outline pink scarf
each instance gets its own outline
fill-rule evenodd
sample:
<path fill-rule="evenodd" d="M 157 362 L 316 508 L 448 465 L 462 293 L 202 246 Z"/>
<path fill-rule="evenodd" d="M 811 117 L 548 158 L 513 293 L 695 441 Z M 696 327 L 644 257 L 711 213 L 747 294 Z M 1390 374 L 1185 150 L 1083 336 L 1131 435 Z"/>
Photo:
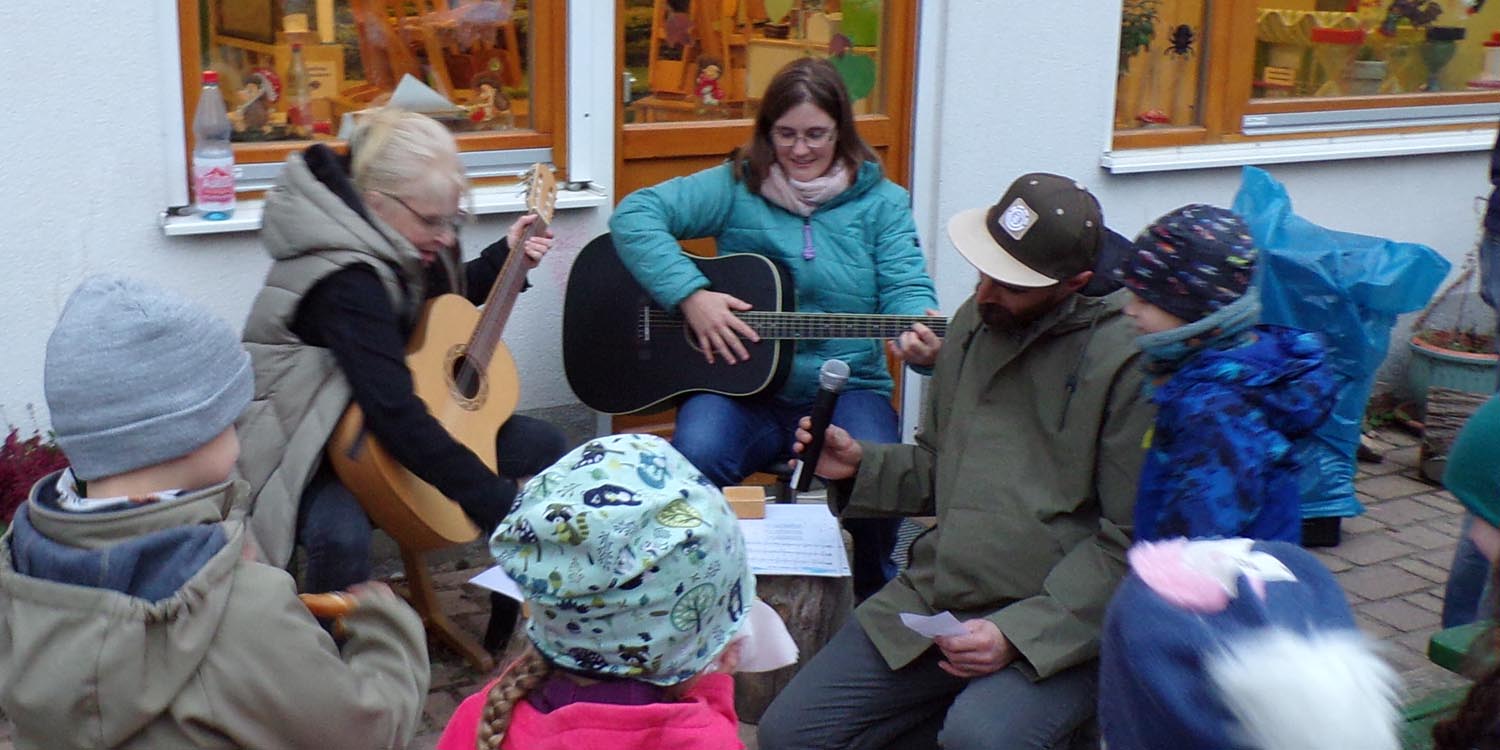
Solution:
<path fill-rule="evenodd" d="M 761 183 L 760 192 L 765 199 L 799 216 L 807 217 L 821 205 L 847 189 L 852 183 L 852 174 L 846 169 L 842 160 L 837 160 L 829 170 L 822 175 L 809 181 L 802 181 L 789 179 L 779 164 L 773 163 L 766 178 Z"/>

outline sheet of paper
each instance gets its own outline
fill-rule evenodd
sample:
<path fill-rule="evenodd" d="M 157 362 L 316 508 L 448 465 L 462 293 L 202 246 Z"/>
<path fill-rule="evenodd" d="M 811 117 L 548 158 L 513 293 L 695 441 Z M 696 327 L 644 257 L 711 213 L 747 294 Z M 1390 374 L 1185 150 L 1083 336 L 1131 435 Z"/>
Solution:
<path fill-rule="evenodd" d="M 429 86 L 409 74 L 405 74 L 398 83 L 389 100 L 390 105 L 400 107 L 409 111 L 425 113 L 446 112 L 457 109 L 456 105 Z"/>
<path fill-rule="evenodd" d="M 929 616 L 925 616 L 904 612 L 899 615 L 903 624 L 924 637 L 931 638 L 939 636 L 956 636 L 969 634 L 967 628 L 961 623 L 948 610 Z"/>
<path fill-rule="evenodd" d="M 824 504 L 786 504 L 768 503 L 765 519 L 739 520 L 746 541 L 748 561 L 752 571 L 758 575 L 804 575 L 828 577 L 849 576 L 850 571 L 840 528 L 837 521 Z"/>
<path fill-rule="evenodd" d="M 469 582 L 481 587 L 501 594 L 519 601 L 525 600 L 522 591 L 517 583 L 505 573 L 501 566 L 496 565 L 471 578 Z"/>

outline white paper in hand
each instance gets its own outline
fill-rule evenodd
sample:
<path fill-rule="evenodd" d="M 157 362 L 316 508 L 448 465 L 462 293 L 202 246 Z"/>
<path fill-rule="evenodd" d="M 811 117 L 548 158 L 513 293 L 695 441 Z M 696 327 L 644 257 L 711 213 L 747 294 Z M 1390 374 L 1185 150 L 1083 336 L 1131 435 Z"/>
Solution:
<path fill-rule="evenodd" d="M 471 578 L 469 582 L 481 587 L 501 594 L 519 601 L 524 601 L 524 597 L 521 589 L 517 583 L 507 575 L 501 566 L 496 565 Z"/>
<path fill-rule="evenodd" d="M 968 634 L 967 628 L 961 623 L 948 610 L 929 616 L 924 616 L 911 613 L 900 613 L 901 622 L 912 630 L 925 637 L 930 638 L 941 636 L 959 636 Z"/>

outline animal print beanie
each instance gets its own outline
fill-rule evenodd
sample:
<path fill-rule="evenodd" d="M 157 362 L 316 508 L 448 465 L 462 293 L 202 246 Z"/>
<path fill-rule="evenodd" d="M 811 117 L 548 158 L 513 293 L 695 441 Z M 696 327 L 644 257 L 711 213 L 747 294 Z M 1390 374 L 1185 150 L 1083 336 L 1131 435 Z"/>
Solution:
<path fill-rule="evenodd" d="M 720 491 L 666 441 L 650 435 L 608 436 L 585 443 L 533 478 L 517 498 L 517 506 L 491 536 L 491 553 L 523 590 L 531 611 L 526 634 L 541 653 L 558 667 L 582 673 L 630 678 L 665 686 L 685 681 L 706 669 L 740 630 L 755 595 L 755 580 L 747 565 L 744 542 L 737 521 Z"/>

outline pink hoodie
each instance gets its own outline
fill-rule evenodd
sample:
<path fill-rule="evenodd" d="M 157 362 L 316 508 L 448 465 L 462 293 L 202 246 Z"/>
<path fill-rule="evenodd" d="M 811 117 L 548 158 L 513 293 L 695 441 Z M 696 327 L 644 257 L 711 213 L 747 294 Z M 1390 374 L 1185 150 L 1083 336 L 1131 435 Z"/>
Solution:
<path fill-rule="evenodd" d="M 744 747 L 738 737 L 738 722 L 733 699 L 733 679 L 728 675 L 718 673 L 703 675 L 680 702 L 630 706 L 576 702 L 543 715 L 523 699 L 516 705 L 511 724 L 501 746 L 508 750 L 740 750 Z M 476 693 L 466 698 L 452 715 L 435 750 L 474 750 L 476 743 L 477 727 L 491 683 Z"/>

